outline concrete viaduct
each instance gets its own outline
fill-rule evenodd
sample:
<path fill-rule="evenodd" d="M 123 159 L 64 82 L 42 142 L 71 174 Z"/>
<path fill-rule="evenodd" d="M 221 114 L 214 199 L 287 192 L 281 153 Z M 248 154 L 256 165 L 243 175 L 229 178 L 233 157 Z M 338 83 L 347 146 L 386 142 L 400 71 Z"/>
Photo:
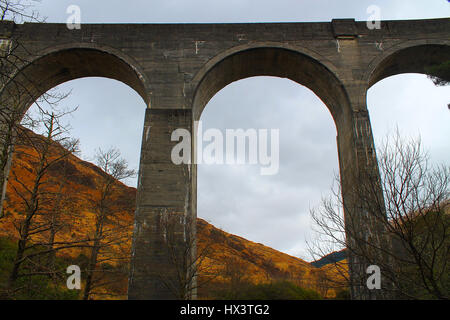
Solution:
<path fill-rule="evenodd" d="M 382 21 L 379 29 L 369 29 L 366 22 L 358 22 L 352 19 L 338 19 L 325 23 L 256 23 L 234 24 L 83 24 L 80 29 L 69 30 L 65 24 L 0 23 L 0 48 L 3 55 L 15 47 L 18 67 L 1 87 L 0 98 L 2 105 L 14 103 L 16 109 L 25 112 L 36 99 L 50 89 L 64 82 L 78 78 L 94 76 L 119 80 L 134 89 L 147 104 L 144 122 L 129 285 L 129 299 L 170 299 L 175 297 L 158 275 L 170 275 L 176 273 L 164 248 L 166 233 L 163 223 L 168 215 L 178 214 L 181 218 L 177 230 L 180 249 L 186 239 L 195 235 L 197 169 L 195 164 L 174 165 L 170 157 L 172 147 L 178 142 L 171 142 L 171 132 L 180 127 L 192 132 L 194 121 L 199 119 L 206 104 L 220 90 L 234 81 L 253 76 L 274 76 L 290 79 L 312 90 L 329 109 L 337 127 L 337 143 L 346 219 L 352 221 L 357 233 L 368 235 L 370 241 L 381 243 L 383 231 L 376 222 L 365 219 L 366 204 L 349 192 L 356 183 L 355 177 L 379 178 L 366 97 L 367 91 L 372 85 L 389 76 L 402 73 L 429 73 L 428 67 L 450 60 L 450 19 L 394 21 Z M 386 297 L 381 289 L 374 293 L 365 289 L 364 275 L 368 263 L 377 265 L 377 261 L 363 261 L 350 255 L 350 269 L 353 280 L 352 297 L 361 299 Z M 3 186 L 3 197 L 9 170 L 7 165 L 0 175 L 0 182 Z M 346 236 L 350 246 L 354 236 L 349 232 Z"/>

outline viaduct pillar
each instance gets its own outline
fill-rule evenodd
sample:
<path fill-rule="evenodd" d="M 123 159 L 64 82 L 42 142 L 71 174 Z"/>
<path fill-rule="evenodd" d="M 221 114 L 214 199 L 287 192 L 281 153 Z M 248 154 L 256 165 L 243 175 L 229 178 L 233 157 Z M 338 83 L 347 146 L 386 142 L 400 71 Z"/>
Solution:
<path fill-rule="evenodd" d="M 174 164 L 171 159 L 172 148 L 178 142 L 171 139 L 172 132 L 177 129 L 185 129 L 191 132 L 192 114 L 190 110 L 174 109 L 146 109 L 143 133 L 134 231 L 132 250 L 132 266 L 129 278 L 129 299 L 184 299 L 182 287 L 190 280 L 188 270 L 191 265 L 190 256 L 195 254 L 195 218 L 191 217 L 192 213 L 191 205 L 192 197 L 192 173 L 190 164 Z"/>

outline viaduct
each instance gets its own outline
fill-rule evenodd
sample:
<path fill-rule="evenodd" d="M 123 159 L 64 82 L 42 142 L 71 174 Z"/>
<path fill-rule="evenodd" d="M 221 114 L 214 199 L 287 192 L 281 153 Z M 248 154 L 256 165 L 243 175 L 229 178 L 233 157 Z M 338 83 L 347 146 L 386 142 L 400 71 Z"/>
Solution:
<path fill-rule="evenodd" d="M 328 108 L 336 124 L 339 161 L 346 220 L 351 223 L 355 231 L 346 233 L 349 247 L 360 233 L 370 242 L 383 243 L 383 231 L 378 222 L 367 219 L 367 204 L 350 193 L 355 185 L 379 177 L 368 109 L 366 103 L 367 89 L 382 79 L 400 73 L 430 73 L 429 68 L 450 60 L 450 19 L 394 21 L 382 21 L 380 29 L 369 29 L 367 23 L 348 19 L 337 19 L 324 23 L 256 23 L 234 24 L 82 24 L 80 29 L 69 30 L 65 24 L 0 23 L 0 52 L 4 58 L 14 48 L 16 67 L 1 85 L 0 92 L 1 108 L 9 104 L 22 113 L 40 96 L 50 89 L 66 81 L 84 77 L 104 77 L 119 80 L 134 89 L 146 103 L 147 107 L 144 121 L 128 295 L 129 299 L 170 299 L 175 297 L 159 275 L 175 276 L 176 271 L 164 247 L 168 234 L 164 224 L 170 214 L 181 217 L 175 229 L 178 253 L 182 253 L 183 243 L 195 237 L 195 228 L 197 189 L 197 169 L 194 163 L 177 165 L 171 162 L 171 149 L 177 142 L 171 141 L 171 133 L 179 127 L 193 132 L 193 122 L 199 119 L 206 104 L 220 90 L 234 81 L 253 76 L 274 76 L 290 79 L 312 90 Z M 363 260 L 351 255 L 352 297 L 359 299 L 386 298 L 385 290 L 367 290 L 364 283 L 366 266 L 380 262 Z M 10 164 L 10 160 L 0 174 L 3 200 Z M 195 248 L 191 248 L 188 260 L 195 255 Z M 0 117 L 0 126 L 7 126 Z"/>

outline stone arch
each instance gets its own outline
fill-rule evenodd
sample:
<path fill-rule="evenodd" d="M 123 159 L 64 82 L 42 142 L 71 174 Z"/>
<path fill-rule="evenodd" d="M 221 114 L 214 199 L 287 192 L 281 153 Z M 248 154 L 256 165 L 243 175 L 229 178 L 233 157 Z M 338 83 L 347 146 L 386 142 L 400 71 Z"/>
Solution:
<path fill-rule="evenodd" d="M 433 75 L 427 70 L 430 67 L 450 60 L 450 40 L 431 42 L 428 40 L 421 40 L 419 41 L 407 41 L 390 48 L 381 55 L 374 59 L 367 70 L 365 77 L 368 89 L 376 83 L 387 77 L 404 73 L 419 73 Z"/>
<path fill-rule="evenodd" d="M 15 106 L 24 113 L 40 96 L 52 88 L 60 84 L 68 81 L 85 77 L 101 77 L 108 78 L 120 81 L 132 88 L 139 94 L 148 106 L 150 103 L 148 85 L 148 81 L 138 65 L 132 58 L 128 57 L 119 51 L 103 47 L 81 44 L 83 45 L 65 45 L 57 47 L 53 47 L 45 49 L 28 62 L 19 68 L 0 92 L 1 100 L 15 98 Z"/>
<path fill-rule="evenodd" d="M 272 45 L 262 45 L 249 45 L 231 49 L 227 52 L 221 54 L 207 62 L 200 72 L 195 76 L 193 83 L 196 84 L 192 107 L 194 120 L 198 120 L 208 101 L 219 91 L 227 85 L 235 81 L 254 76 L 273 76 L 283 78 L 287 78 L 308 88 L 318 96 L 328 108 L 338 128 L 347 116 L 351 116 L 351 109 L 346 90 L 336 75 L 334 66 L 330 63 L 325 64 L 318 61 L 327 61 L 314 52 L 304 53 L 297 48 Z"/>
<path fill-rule="evenodd" d="M 404 41 L 391 47 L 375 58 L 369 65 L 364 76 L 365 86 L 361 91 L 361 96 L 367 106 L 367 92 L 371 87 L 380 81 L 391 76 L 408 73 L 419 73 L 434 76 L 438 75 L 430 72 L 429 68 L 450 60 L 450 40 L 425 40 L 414 40 Z M 450 79 L 444 79 L 450 81 Z"/>
<path fill-rule="evenodd" d="M 310 57 L 311 58 L 317 61 L 321 61 L 321 63 L 333 73 L 338 75 L 338 68 L 327 58 L 311 48 L 301 46 L 297 44 L 293 45 L 289 43 L 271 42 L 264 42 L 252 41 L 252 42 L 232 47 L 228 49 L 223 51 L 215 56 L 205 63 L 195 75 L 192 82 L 196 84 L 199 83 L 209 70 L 215 65 L 229 56 L 247 50 L 251 49 L 264 48 L 276 48 L 294 51 Z"/>
<path fill-rule="evenodd" d="M 85 77 L 103 77 L 120 81 L 132 88 L 141 96 L 148 107 L 150 103 L 148 85 L 148 81 L 138 65 L 133 59 L 116 50 L 92 44 L 71 44 L 48 48 L 37 54 L 22 57 L 15 66 L 9 77 L 9 81 L 0 88 L 0 105 L 9 106 L 1 117 L 5 117 L 7 113 L 11 113 L 13 121 L 19 121 L 33 103 L 42 95 L 52 88 L 62 83 L 72 80 Z M 12 148 L 8 147 L 9 151 L 7 163 L 4 170 L 0 170 L 0 182 L 1 192 L 0 212 L 6 192 L 7 180 L 12 158 L 11 152 Z M 0 118 L 0 126 L 5 125 Z"/>
<path fill-rule="evenodd" d="M 357 227 L 357 232 L 363 234 L 368 231 L 376 233 L 381 232 L 376 224 L 368 224 L 362 220 L 365 204 L 360 202 L 352 193 L 352 187 L 361 181 L 356 179 L 366 179 L 379 176 L 368 114 L 365 110 L 353 111 L 348 90 L 353 88 L 344 85 L 332 65 L 325 59 L 319 56 L 314 57 L 304 52 L 291 48 L 268 46 L 250 48 L 227 55 L 214 64 L 209 62 L 210 66 L 199 81 L 195 91 L 192 108 L 193 120 L 198 120 L 206 104 L 215 93 L 230 83 L 245 78 L 255 76 L 274 76 L 289 79 L 306 87 L 315 93 L 328 108 L 336 125 L 337 133 L 337 144 L 342 197 L 345 204 L 345 230 L 350 242 L 353 238 L 353 228 Z M 197 192 L 196 180 L 197 169 L 194 164 L 191 171 L 191 207 L 192 215 L 196 218 Z M 351 255 L 351 277 L 355 279 L 366 274 L 362 267 L 365 262 Z M 362 296 L 364 289 L 356 288 L 352 294 L 354 296 Z M 192 139 L 194 159 L 196 154 L 196 139 Z M 383 195 L 379 189 L 376 196 Z"/>

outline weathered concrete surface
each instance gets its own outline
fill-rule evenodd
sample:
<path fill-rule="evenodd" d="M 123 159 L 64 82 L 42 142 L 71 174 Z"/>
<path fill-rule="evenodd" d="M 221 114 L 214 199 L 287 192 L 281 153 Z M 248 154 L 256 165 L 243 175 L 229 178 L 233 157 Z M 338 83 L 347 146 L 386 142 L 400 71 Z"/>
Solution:
<path fill-rule="evenodd" d="M 20 91 L 11 83 L 2 88 L 0 99 L 4 102 L 14 95 L 20 95 L 19 109 L 26 110 L 35 99 L 49 89 L 65 81 L 88 76 L 100 76 L 119 80 L 127 84 L 139 93 L 148 106 L 144 125 L 131 270 L 129 288 L 129 299 L 162 299 L 175 297 L 162 285 L 158 275 L 173 272 L 164 249 L 164 233 L 161 222 L 167 212 L 180 214 L 185 217 L 196 218 L 196 165 L 174 165 L 170 160 L 170 151 L 175 142 L 169 141 L 172 130 L 182 128 L 192 131 L 192 122 L 200 117 L 202 110 L 211 97 L 229 83 L 246 77 L 265 75 L 285 77 L 308 87 L 325 103 L 335 120 L 337 131 L 337 143 L 344 200 L 347 204 L 346 216 L 358 217 L 359 232 L 381 232 L 377 226 L 362 219 L 364 205 L 346 195 L 351 188 L 355 173 L 378 176 L 378 171 L 369 116 L 366 104 L 366 92 L 371 85 L 388 76 L 406 72 L 424 73 L 426 67 L 448 60 L 450 56 L 450 19 L 398 21 L 382 21 L 380 30 L 368 30 L 366 23 L 347 19 L 323 23 L 186 24 L 100 24 L 82 25 L 81 30 L 68 30 L 64 24 L 0 24 L 0 38 L 19 41 L 22 46 L 16 51 L 24 58 L 23 67 L 13 80 L 20 83 L 26 92 Z M 383 290 L 374 294 L 366 291 L 363 283 L 354 286 L 352 294 L 356 298 L 383 298 Z M 366 262 L 353 261 L 353 275 L 361 274 Z"/>

